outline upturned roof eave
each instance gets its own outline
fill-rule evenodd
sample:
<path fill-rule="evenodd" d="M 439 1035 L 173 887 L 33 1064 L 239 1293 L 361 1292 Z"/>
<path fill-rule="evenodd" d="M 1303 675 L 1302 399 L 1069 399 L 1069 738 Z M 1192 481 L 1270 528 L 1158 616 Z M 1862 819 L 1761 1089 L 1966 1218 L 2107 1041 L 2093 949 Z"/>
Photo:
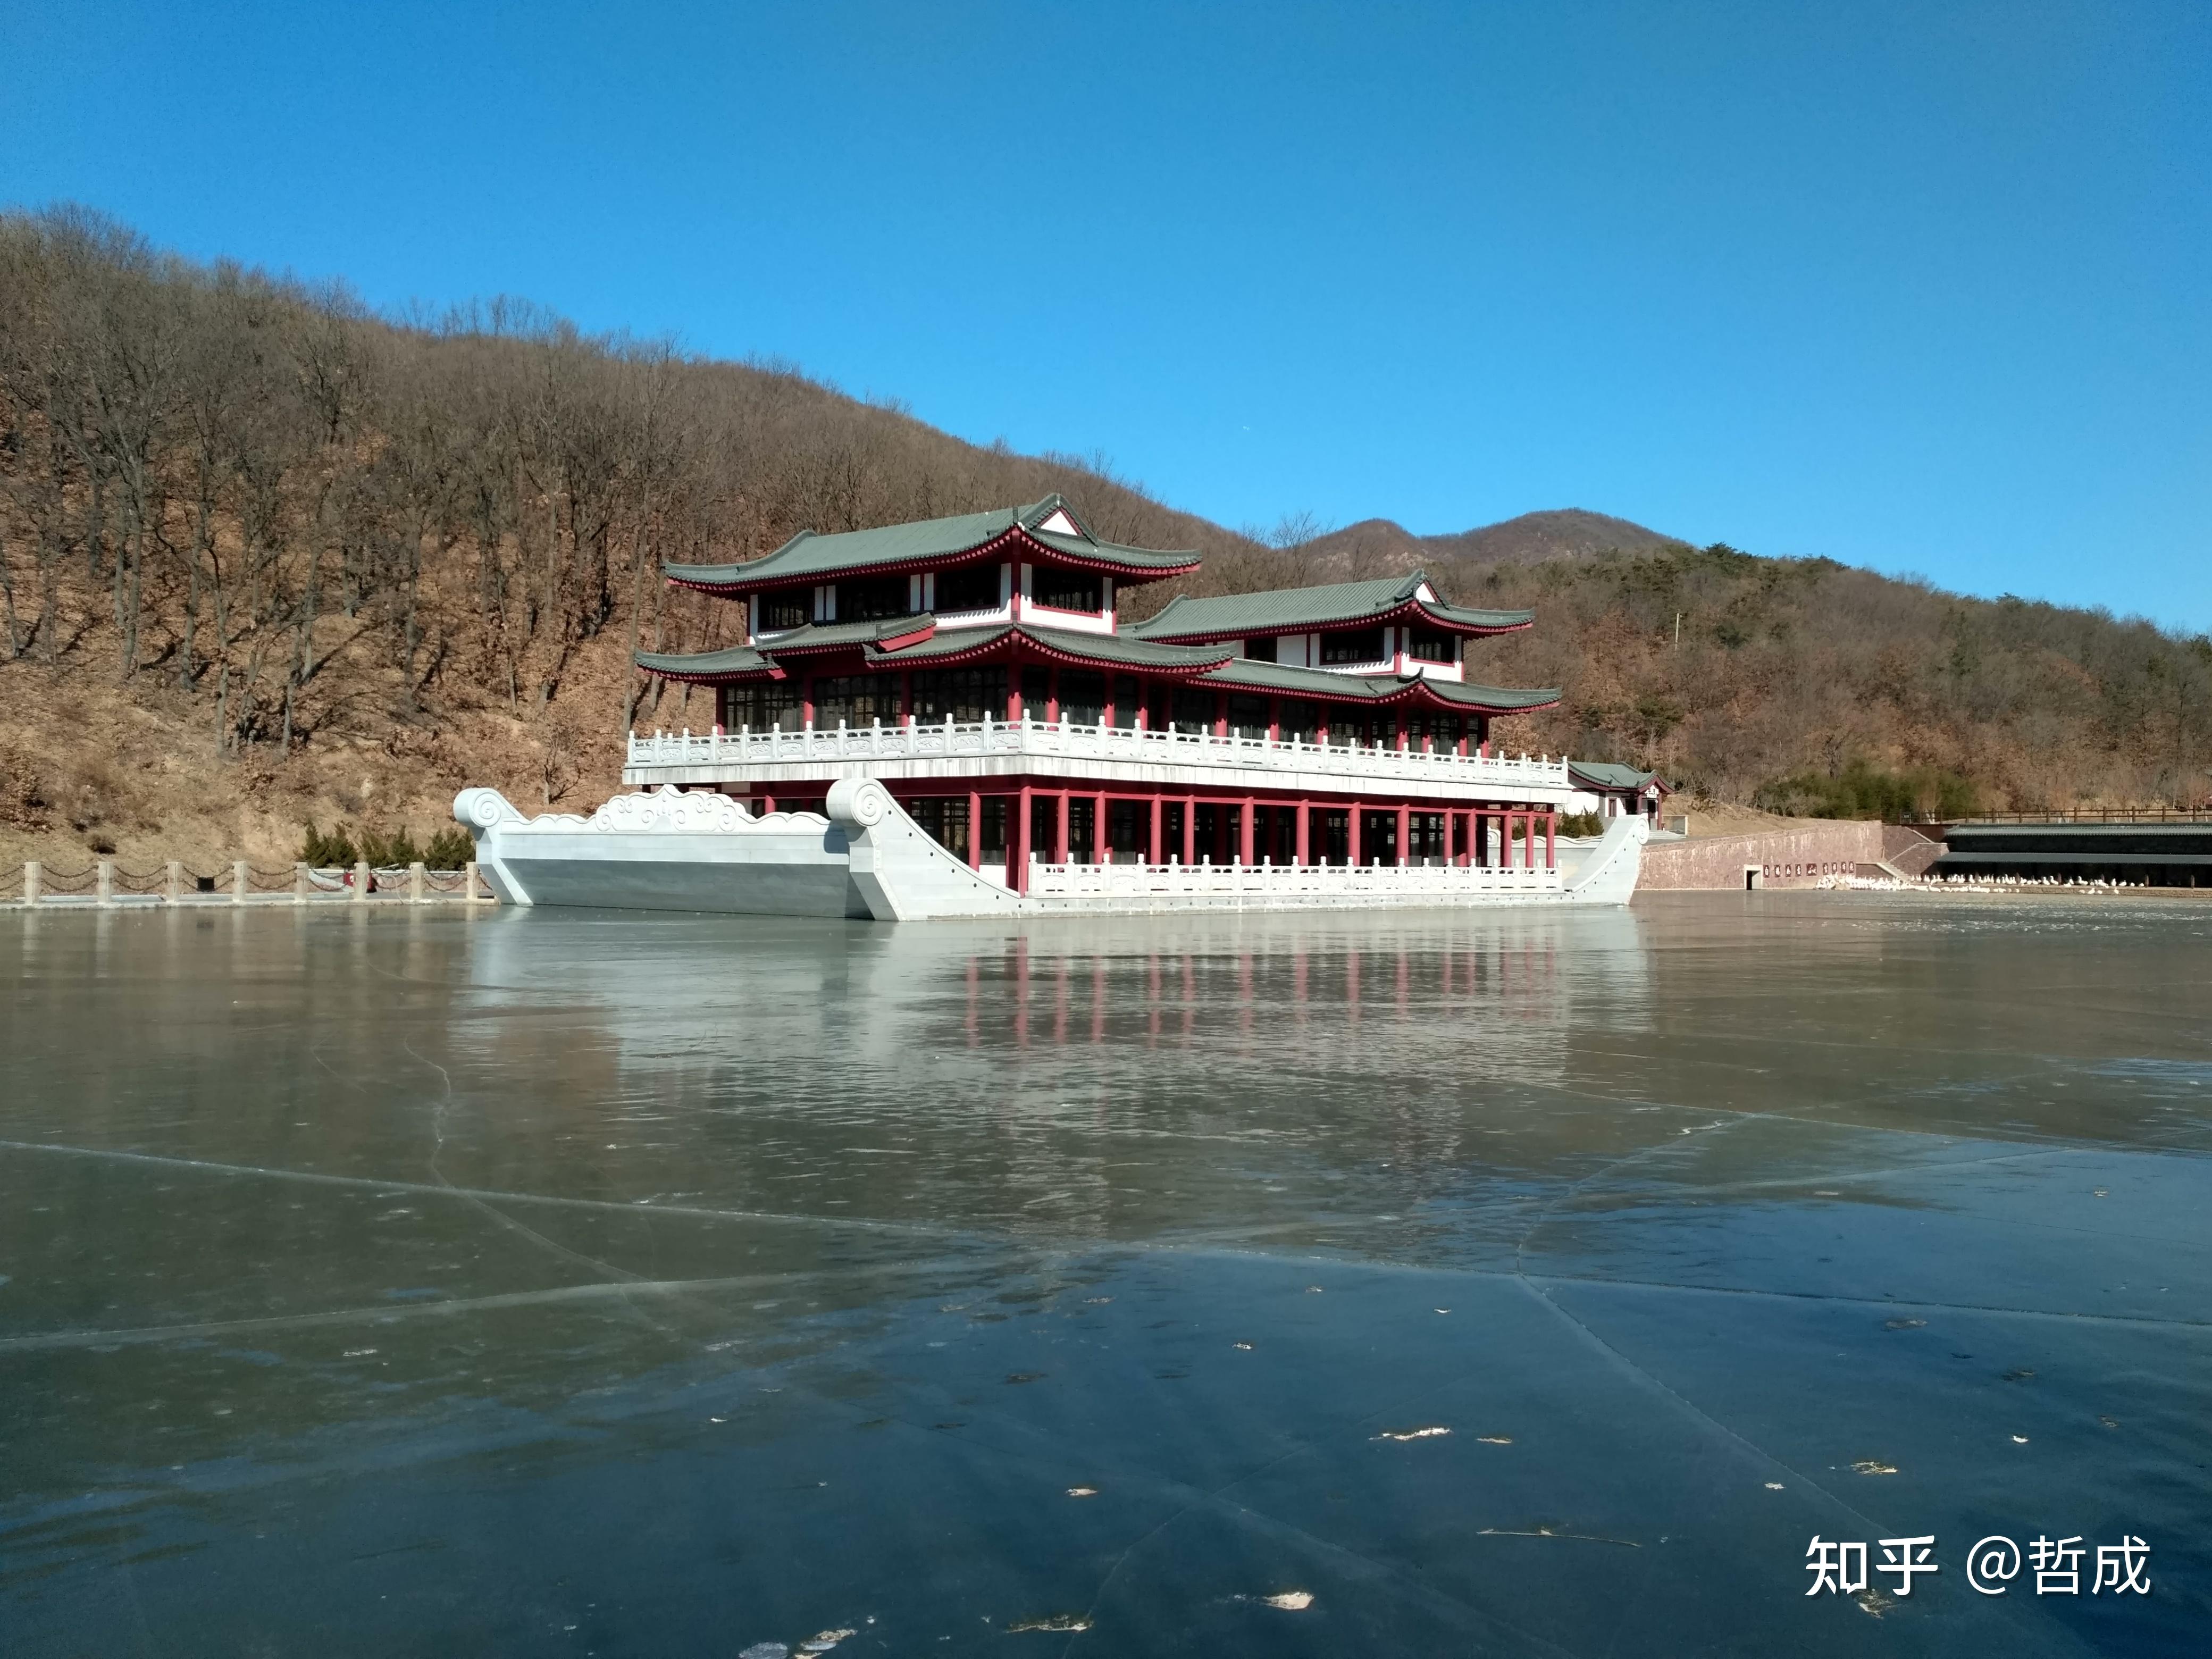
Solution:
<path fill-rule="evenodd" d="M 797 561 L 785 559 L 786 552 L 830 538 L 804 532 L 762 559 L 729 565 L 662 564 L 663 577 L 677 586 L 733 598 L 770 587 L 815 583 L 861 574 L 892 576 L 953 567 L 985 559 L 1015 542 L 1051 560 L 1114 575 L 1126 585 L 1139 585 L 1195 571 L 1203 556 L 1194 550 L 1152 550 L 1041 532 L 1018 519 L 989 530 L 979 539 L 958 545 L 793 568 Z M 1073 511 L 1048 497 L 1042 517 L 1054 510 Z"/>
<path fill-rule="evenodd" d="M 1416 570 L 1403 576 L 1199 598 L 1182 594 L 1132 630 L 1146 638 L 1190 641 L 1275 636 L 1322 629 L 1381 624 L 1402 617 L 1419 615 L 1449 631 L 1477 637 L 1529 627 L 1535 614 L 1531 611 L 1487 611 L 1419 599 L 1419 591 L 1429 581 L 1424 570 Z M 1271 607 L 1286 614 L 1269 617 Z M 1301 603 L 1319 607 L 1301 611 Z"/>
<path fill-rule="evenodd" d="M 1148 641 L 1130 641 L 1124 636 L 1042 629 L 1019 622 L 974 630 L 978 636 L 971 641 L 958 639 L 966 630 L 947 630 L 928 643 L 936 647 L 917 655 L 912 649 L 894 651 L 871 647 L 866 654 L 871 663 L 958 665 L 986 658 L 997 647 L 1018 642 L 1030 655 L 1060 663 L 1139 672 L 1201 674 L 1231 659 L 1230 656 Z M 1178 656 L 1166 659 L 1143 654 L 1146 652 L 1176 651 Z"/>
<path fill-rule="evenodd" d="M 1173 629 L 1159 629 L 1152 626 L 1159 617 L 1135 625 L 1139 636 L 1169 642 L 1191 642 L 1258 637 L 1272 637 L 1358 625 L 1382 625 L 1407 616 L 1420 616 L 1441 624 L 1445 631 L 1468 637 L 1486 637 L 1532 627 L 1534 612 L 1469 612 L 1410 599 L 1382 610 L 1282 622 L 1254 622 L 1241 625 L 1222 623 L 1185 632 Z"/>

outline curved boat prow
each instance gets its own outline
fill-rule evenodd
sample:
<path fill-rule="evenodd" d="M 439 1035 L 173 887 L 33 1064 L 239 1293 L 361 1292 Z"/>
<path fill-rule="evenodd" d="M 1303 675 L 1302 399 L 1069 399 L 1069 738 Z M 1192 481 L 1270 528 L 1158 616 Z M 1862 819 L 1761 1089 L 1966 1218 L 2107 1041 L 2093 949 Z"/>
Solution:
<path fill-rule="evenodd" d="M 930 836 L 875 780 L 847 777 L 830 786 L 825 803 L 827 817 L 844 830 L 851 879 L 875 921 L 893 921 L 1015 914 L 1036 907 L 1000 884 L 983 878 Z"/>
<path fill-rule="evenodd" d="M 1599 842 L 1584 859 L 1573 878 L 1565 885 L 1564 897 L 1570 903 L 1626 905 L 1632 898 L 1639 876 L 1641 851 L 1649 836 L 1649 825 L 1643 816 L 1632 813 L 1612 820 Z"/>

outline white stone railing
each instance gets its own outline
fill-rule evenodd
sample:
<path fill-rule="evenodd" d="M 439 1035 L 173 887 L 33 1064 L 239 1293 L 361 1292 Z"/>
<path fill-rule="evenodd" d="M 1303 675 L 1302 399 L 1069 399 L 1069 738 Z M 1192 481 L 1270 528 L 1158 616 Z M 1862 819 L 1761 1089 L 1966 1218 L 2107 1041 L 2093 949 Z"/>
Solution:
<path fill-rule="evenodd" d="M 1562 890 L 1565 878 L 1561 871 L 1542 867 L 1429 866 L 1245 865 L 1057 864 L 1035 863 L 1030 866 L 1030 893 L 1040 897 L 1098 897 L 1216 894 L 1240 894 L 1262 900 L 1271 896 L 1328 895 L 1355 902 L 1363 894 L 1380 899 L 1425 895 L 1523 894 Z"/>
<path fill-rule="evenodd" d="M 1133 762 L 1224 765 L 1284 772 L 1322 770 L 1350 777 L 1449 779 L 1455 783 L 1565 788 L 1568 784 L 1565 757 L 1459 755 L 1408 749 L 1371 748 L 1029 720 L 882 725 L 787 731 L 630 735 L 627 765 L 641 769 L 853 761 L 1011 757 L 1052 757 Z"/>

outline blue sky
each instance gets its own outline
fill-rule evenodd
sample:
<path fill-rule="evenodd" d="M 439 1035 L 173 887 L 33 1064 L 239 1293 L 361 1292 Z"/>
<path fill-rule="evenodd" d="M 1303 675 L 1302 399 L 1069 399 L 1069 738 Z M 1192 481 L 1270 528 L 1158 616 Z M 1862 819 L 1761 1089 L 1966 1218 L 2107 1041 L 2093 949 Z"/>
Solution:
<path fill-rule="evenodd" d="M 0 11 L 0 203 L 87 202 L 183 252 L 347 279 L 377 306 L 517 293 L 598 328 L 670 334 L 701 354 L 775 356 L 975 440 L 1104 454 L 1174 503 L 1234 526 L 1306 509 L 1336 523 L 1384 515 L 1431 533 L 1571 504 L 1767 554 L 1824 555 L 1978 592 L 2015 592 L 2212 629 L 2212 8 L 2183 3 L 1267 5 L 118 5 L 15 0 Z"/>

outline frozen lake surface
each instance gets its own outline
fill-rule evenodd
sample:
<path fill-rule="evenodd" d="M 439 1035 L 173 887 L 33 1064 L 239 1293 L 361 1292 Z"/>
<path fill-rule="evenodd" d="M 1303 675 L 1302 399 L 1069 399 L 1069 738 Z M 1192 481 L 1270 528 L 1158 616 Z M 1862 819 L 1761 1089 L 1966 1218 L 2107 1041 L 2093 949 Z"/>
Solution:
<path fill-rule="evenodd" d="M 2202 1654 L 2212 1614 L 2212 906 L 1757 893 L 1646 896 L 1627 913 L 1273 917 L 900 927 L 595 913 L 0 915 L 0 1644 L 10 1656 L 313 1654 L 934 1655 Z M 2079 1595 L 1970 1589 L 1966 1547 L 1986 1535 L 2083 1539 Z M 1933 1538 L 1936 1576 L 1808 1598 L 1810 1539 Z M 2150 1595 L 2090 1594 L 2097 1545 L 2144 1539 Z"/>

